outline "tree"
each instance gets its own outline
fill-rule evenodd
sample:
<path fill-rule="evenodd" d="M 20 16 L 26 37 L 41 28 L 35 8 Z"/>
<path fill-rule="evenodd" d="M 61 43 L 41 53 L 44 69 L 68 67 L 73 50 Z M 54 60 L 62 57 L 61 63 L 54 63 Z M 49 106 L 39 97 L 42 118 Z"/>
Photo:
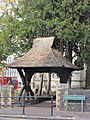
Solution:
<path fill-rule="evenodd" d="M 10 49 L 9 51 L 13 50 L 13 52 L 17 52 L 20 51 L 24 52 L 31 48 L 32 47 L 33 39 L 34 38 L 39 36 L 43 37 L 44 36 L 55 36 L 55 37 L 57 40 L 54 47 L 55 47 L 61 51 L 63 55 L 64 51 L 65 53 L 66 58 L 70 60 L 71 63 L 74 56 L 72 56 L 72 51 L 76 52 L 75 53 L 75 56 L 78 56 L 78 60 L 74 63 L 78 66 L 82 68 L 84 63 L 89 64 L 90 56 L 90 9 L 90 4 L 89 0 L 29 0 L 19 0 L 18 4 L 12 4 L 12 10 L 14 14 L 6 14 L 3 19 L 7 18 L 5 19 L 9 21 L 5 24 L 5 26 L 3 30 L 6 34 L 6 43 L 10 43 L 12 43 L 12 45 L 10 48 L 9 44 L 7 45 L 9 46 L 8 49 Z"/>
<path fill-rule="evenodd" d="M 87 0 L 64 0 L 45 0 L 47 1 L 41 0 L 32 0 L 34 1 L 21 0 L 19 5 L 18 8 L 18 16 L 22 18 L 21 24 L 22 29 L 19 37 L 27 44 L 31 41 L 32 38 L 39 36 L 54 36 L 57 38 L 58 42 L 57 48 L 63 52 L 66 51 L 66 56 L 71 62 L 73 57 L 72 55 L 72 51 L 74 51 L 78 56 L 79 54 L 80 58 L 83 58 L 83 62 L 86 61 L 86 56 L 88 55 L 84 54 L 86 51 L 86 50 L 89 45 L 88 43 L 90 40 L 89 32 L 90 30 L 90 22 L 89 18 L 90 8 L 89 1 Z M 64 47 L 59 47 L 62 46 Z M 80 52 L 81 51 L 83 52 Z M 88 52 L 89 54 L 89 51 Z"/>
<path fill-rule="evenodd" d="M 29 31 L 32 31 L 31 35 L 33 32 L 34 37 L 39 36 L 54 36 L 57 38 L 57 42 L 55 46 L 58 49 L 63 53 L 64 51 L 65 53 L 66 58 L 70 60 L 71 63 L 74 56 L 72 56 L 72 52 L 73 50 L 75 52 L 75 56 L 78 56 L 78 58 L 76 62 L 74 63 L 78 66 L 82 68 L 84 63 L 89 64 L 90 54 L 90 33 L 89 35 L 90 29 L 90 2 L 87 0 L 49 0 L 43 1 L 45 0 L 35 0 L 30 2 L 26 0 L 20 3 L 21 5 L 25 4 L 22 8 L 23 11 L 22 12 L 21 16 L 25 15 L 23 18 L 24 18 L 24 21 L 22 22 L 29 23 L 30 25 L 30 27 Z M 27 5 L 27 10 L 26 8 Z"/>

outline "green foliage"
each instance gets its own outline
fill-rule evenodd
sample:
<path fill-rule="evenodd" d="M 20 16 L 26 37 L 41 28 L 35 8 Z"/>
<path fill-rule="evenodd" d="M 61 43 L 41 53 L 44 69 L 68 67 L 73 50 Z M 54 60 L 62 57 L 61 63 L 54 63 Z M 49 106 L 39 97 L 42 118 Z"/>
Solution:
<path fill-rule="evenodd" d="M 88 62 L 90 59 L 90 12 L 90 4 L 88 0 L 29 0 L 19 0 L 17 4 L 12 3 L 12 11 L 14 12 L 4 14 L 2 18 L 0 20 L 3 26 L 3 30 L 0 34 L 0 42 L 2 43 L 5 50 L 4 53 L 5 55 L 20 51 L 24 52 L 31 48 L 32 47 L 33 39 L 33 38 L 47 36 L 55 36 L 59 42 L 70 42 L 70 44 L 67 48 L 71 45 L 73 51 L 73 48 L 74 50 L 76 43 L 77 45 L 79 44 L 80 45 L 80 49 L 79 56 L 82 62 Z M 66 47 L 66 44 L 63 45 Z M 15 12 L 14 13 L 14 14 L 11 13 Z"/>

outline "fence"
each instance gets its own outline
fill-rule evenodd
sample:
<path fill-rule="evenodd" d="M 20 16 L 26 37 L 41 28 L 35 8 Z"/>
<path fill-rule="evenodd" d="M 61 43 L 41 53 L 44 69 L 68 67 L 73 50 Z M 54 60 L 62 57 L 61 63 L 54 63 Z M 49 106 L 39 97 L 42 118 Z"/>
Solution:
<path fill-rule="evenodd" d="M 3 109 L 1 108 L 6 108 L 7 110 L 7 107 L 12 108 L 14 108 L 16 106 L 17 107 L 21 107 L 22 109 L 22 114 L 25 115 L 26 113 L 25 109 L 27 108 L 25 107 L 33 107 L 34 104 L 34 107 L 44 107 L 42 108 L 49 107 L 50 109 L 50 116 L 53 116 L 53 106 L 54 108 L 53 100 L 53 96 L 26 96 L 25 94 L 22 96 L 18 96 L 10 97 L 6 96 L 8 97 L 4 96 L 6 97 L 2 96 L 4 97 L 0 97 L 0 99 L 6 99 L 3 101 L 8 101 L 8 99 L 11 99 L 12 100 L 11 105 L 5 102 L 5 104 L 0 103 L 2 104 L 0 105 L 1 107 L 0 111 L 1 110 Z M 36 103 L 43 103 L 41 102 L 45 101 L 48 100 L 51 102 L 47 105 L 45 105 L 43 104 L 44 105 L 40 104 L 39 105 Z M 19 97 L 21 99 L 19 102 Z"/>

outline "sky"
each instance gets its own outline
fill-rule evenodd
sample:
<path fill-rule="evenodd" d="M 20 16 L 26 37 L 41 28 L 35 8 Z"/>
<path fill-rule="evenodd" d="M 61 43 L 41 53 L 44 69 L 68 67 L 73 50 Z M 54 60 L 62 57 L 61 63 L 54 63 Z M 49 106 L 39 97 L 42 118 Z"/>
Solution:
<path fill-rule="evenodd" d="M 2 0 L 0 0 L 0 13 L 4 12 L 3 11 L 2 8 L 3 8 L 5 4 L 4 3 Z"/>
<path fill-rule="evenodd" d="M 6 9 L 6 3 L 10 3 L 8 2 L 9 0 L 1 0 L 0 0 L 0 14 L 2 14 Z M 16 0 L 11 0 L 9 1 L 18 1 Z M 6 1 L 6 2 L 5 3 L 5 1 Z"/>

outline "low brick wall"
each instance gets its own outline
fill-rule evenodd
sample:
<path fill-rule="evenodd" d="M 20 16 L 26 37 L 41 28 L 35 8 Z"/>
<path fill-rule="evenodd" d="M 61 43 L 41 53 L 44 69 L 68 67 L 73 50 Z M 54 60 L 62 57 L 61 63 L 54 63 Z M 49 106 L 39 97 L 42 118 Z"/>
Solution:
<path fill-rule="evenodd" d="M 77 89 L 78 90 L 74 89 L 70 89 L 68 92 L 66 88 L 64 88 L 60 90 L 60 110 L 63 111 L 67 111 L 65 110 L 69 111 L 73 111 L 80 112 L 81 110 L 81 101 L 68 101 L 68 102 L 63 100 L 63 95 L 85 95 L 84 108 L 84 112 L 90 112 L 90 90 L 86 90 L 80 89 L 81 90 Z"/>

